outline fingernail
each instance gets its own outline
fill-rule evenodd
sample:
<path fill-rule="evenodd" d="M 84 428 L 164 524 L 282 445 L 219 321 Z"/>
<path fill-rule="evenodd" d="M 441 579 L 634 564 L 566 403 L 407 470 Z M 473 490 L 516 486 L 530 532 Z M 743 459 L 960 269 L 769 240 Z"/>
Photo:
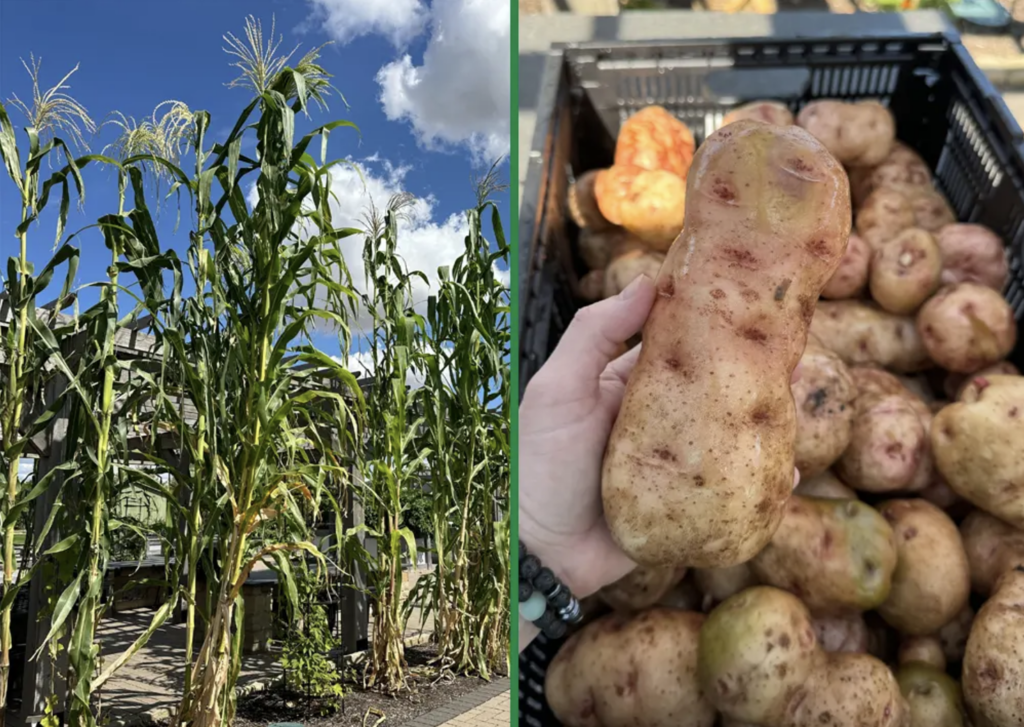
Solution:
<path fill-rule="evenodd" d="M 627 300 L 633 297 L 645 280 L 651 280 L 646 274 L 641 274 L 636 278 L 625 288 L 619 294 L 620 299 Z"/>

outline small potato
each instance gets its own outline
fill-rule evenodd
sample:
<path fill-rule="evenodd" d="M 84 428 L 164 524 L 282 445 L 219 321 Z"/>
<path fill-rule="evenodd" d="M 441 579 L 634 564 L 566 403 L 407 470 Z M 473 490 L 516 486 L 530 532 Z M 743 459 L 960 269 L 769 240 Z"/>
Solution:
<path fill-rule="evenodd" d="M 900 645 L 898 656 L 898 663 L 902 665 L 914 662 L 925 664 L 941 671 L 946 670 L 946 659 L 941 642 L 937 636 L 913 636 L 904 638 Z"/>
<path fill-rule="evenodd" d="M 621 292 L 640 275 L 646 275 L 654 280 L 657 276 L 665 258 L 664 254 L 633 250 L 613 260 L 605 271 L 604 280 L 604 297 L 611 297 Z"/>
<path fill-rule="evenodd" d="M 819 301 L 813 317 L 810 330 L 819 338 L 825 347 L 835 352 L 849 365 L 874 364 L 899 373 L 911 373 L 927 369 L 931 364 L 913 318 L 891 314 L 863 301 Z"/>
<path fill-rule="evenodd" d="M 888 598 L 892 573 L 896 567 L 896 548 L 891 527 L 872 507 L 860 501 L 806 498 L 794 494 L 787 504 L 784 518 L 770 543 L 751 562 L 752 570 L 762 583 L 791 591 L 803 601 L 811 612 L 817 615 L 839 614 L 876 608 Z"/>
<path fill-rule="evenodd" d="M 851 186 L 854 207 L 859 208 L 867 197 L 876 189 L 886 188 L 912 197 L 924 191 L 934 190 L 931 169 L 917 153 L 900 142 L 896 142 L 887 158 L 876 167 L 859 167 L 850 170 Z"/>
<path fill-rule="evenodd" d="M 701 611 L 703 598 L 691 578 L 685 578 L 668 591 L 659 601 L 657 605 L 687 611 Z"/>
<path fill-rule="evenodd" d="M 853 613 L 836 616 L 817 616 L 813 618 L 814 628 L 820 645 L 827 652 L 867 653 L 868 647 L 869 633 L 863 617 L 859 614 Z"/>
<path fill-rule="evenodd" d="M 897 659 L 898 649 L 900 637 L 898 633 L 890 626 L 874 611 L 863 614 L 868 630 L 868 653 L 886 663 L 895 663 Z"/>
<path fill-rule="evenodd" d="M 950 224 L 937 231 L 936 239 L 943 261 L 943 267 L 941 280 L 943 284 L 971 282 L 987 286 L 1002 292 L 1008 277 L 1008 262 L 1004 244 L 1000 237 L 985 226 L 974 224 Z"/>
<path fill-rule="evenodd" d="M 936 397 L 927 380 L 922 376 L 898 376 L 900 382 L 907 390 L 926 404 L 930 405 L 935 402 Z"/>
<path fill-rule="evenodd" d="M 1024 613 L 1024 566 L 1005 573 L 998 583 L 992 596 L 980 609 L 975 620 L 967 643 L 962 672 L 962 687 L 970 718 L 976 727 L 1009 727 L 1024 724 Z"/>
<path fill-rule="evenodd" d="M 910 727 L 966 727 L 968 723 L 960 686 L 957 682 L 939 668 L 923 663 L 914 663 L 901 666 L 896 675 L 903 696 L 907 701 L 911 718 Z"/>
<path fill-rule="evenodd" d="M 953 491 L 941 477 L 937 476 L 929 486 L 919 492 L 920 496 L 954 517 L 958 516 L 965 508 L 970 508 L 969 504 Z"/>
<path fill-rule="evenodd" d="M 949 623 L 939 631 L 938 635 L 947 663 L 959 663 L 963 659 L 967 641 L 975 616 L 974 610 L 969 604 Z"/>
<path fill-rule="evenodd" d="M 852 404 L 857 392 L 847 368 L 839 356 L 826 349 L 809 343 L 801 359 L 801 376 L 791 387 L 797 412 L 796 465 L 802 477 L 811 477 L 825 471 L 837 460 L 849 443 L 854 411 Z"/>
<path fill-rule="evenodd" d="M 635 166 L 652 171 L 660 170 L 670 172 L 685 181 L 692 162 L 696 146 L 693 134 L 685 124 L 661 106 L 649 106 L 637 112 L 622 124 L 617 140 L 614 161 L 615 165 Z"/>
<path fill-rule="evenodd" d="M 993 376 L 976 380 L 965 389 L 962 400 L 944 408 L 935 416 L 931 432 L 932 446 L 938 470 L 955 492 L 978 507 L 1019 529 L 1024 529 L 1024 436 L 1024 377 L 1008 376 Z"/>
<path fill-rule="evenodd" d="M 970 591 L 970 570 L 960 535 L 954 522 L 940 509 L 923 499 L 901 499 L 881 503 L 879 511 L 893 529 L 898 556 L 897 564 L 888 598 L 877 610 L 883 618 L 905 635 L 924 636 L 934 633 L 956 616 L 968 602 Z"/>
<path fill-rule="evenodd" d="M 595 185 L 596 195 L 601 212 L 611 223 L 621 226 L 635 235 L 645 244 L 655 250 L 662 252 L 667 251 L 683 227 L 685 211 L 686 185 L 682 177 L 663 170 L 648 170 L 641 167 L 618 164 L 610 168 L 599 172 Z"/>
<path fill-rule="evenodd" d="M 938 248 L 931 234 L 919 228 L 910 228 L 900 233 L 893 239 L 874 250 L 870 270 L 870 289 L 872 297 L 885 311 L 903 315 L 910 314 L 917 310 L 938 288 L 942 262 Z"/>
<path fill-rule="evenodd" d="M 790 719 L 784 724 L 805 727 L 818 727 L 825 724 L 841 727 L 911 727 L 908 705 L 902 696 L 894 675 L 884 663 L 866 654 L 840 652 L 831 654 L 824 669 L 809 686 L 807 697 L 795 704 Z M 826 715 L 827 722 L 821 716 Z"/>
<path fill-rule="evenodd" d="M 891 151 L 895 138 L 895 121 L 891 113 L 879 103 L 872 101 L 853 103 L 829 100 L 809 102 L 797 115 L 797 124 L 804 128 L 823 143 L 826 148 L 844 165 L 852 167 L 877 165 L 883 161 Z"/>
<path fill-rule="evenodd" d="M 604 587 L 598 592 L 602 599 L 616 611 L 629 612 L 640 611 L 657 603 L 676 585 L 686 576 L 686 568 L 659 568 L 638 566 L 628 574 L 614 583 Z"/>
<path fill-rule="evenodd" d="M 950 371 L 962 373 L 971 373 L 1001 360 L 1011 352 L 1016 342 L 1017 330 L 1012 309 L 999 293 L 990 288 L 974 283 L 960 283 L 944 287 L 922 306 L 917 316 L 917 326 L 926 350 L 937 364 Z"/>
<path fill-rule="evenodd" d="M 858 490 L 870 492 L 891 492 L 910 491 L 918 482 L 917 472 L 927 451 L 925 428 L 913 404 L 905 394 L 878 395 L 870 394 L 858 397 L 856 417 L 854 421 L 850 444 L 836 465 L 836 472 L 843 481 Z"/>
<path fill-rule="evenodd" d="M 651 727 L 675 727 L 683 723 L 697 727 L 713 727 L 716 712 L 702 694 L 696 679 L 698 640 L 703 614 L 656 607 L 631 617 L 621 614 L 611 614 L 590 624 L 571 637 L 558 652 L 547 671 L 544 691 L 550 707 L 560 722 L 567 727 L 632 727 L 638 723 Z"/>
<path fill-rule="evenodd" d="M 581 230 L 578 239 L 578 247 L 581 257 L 588 268 L 592 270 L 606 268 L 613 259 L 633 250 L 648 251 L 642 241 L 634 235 L 621 227 L 613 227 L 600 231 L 596 231 L 588 229 Z"/>
<path fill-rule="evenodd" d="M 758 580 L 754 574 L 749 563 L 744 563 L 739 565 L 722 568 L 694 569 L 694 580 L 697 588 L 702 594 L 702 600 L 701 609 L 706 612 L 731 596 L 747 588 L 758 584 Z"/>
<path fill-rule="evenodd" d="M 778 102 L 768 101 L 758 101 L 741 106 L 730 111 L 723 117 L 722 126 L 744 119 L 758 121 L 783 126 L 793 125 L 795 121 L 794 116 L 787 106 Z"/>
<path fill-rule="evenodd" d="M 1013 363 L 1006 361 L 1000 361 L 970 374 L 948 373 L 944 382 L 943 388 L 948 398 L 954 400 L 959 399 L 965 387 L 976 377 L 986 377 L 998 375 L 1007 375 L 1018 376 L 1022 374 Z"/>
<path fill-rule="evenodd" d="M 976 593 L 988 597 L 999 577 L 1012 568 L 1024 564 L 1024 530 L 1018 529 L 981 510 L 975 510 L 967 516 L 961 524 L 960 531 L 970 566 L 972 588 Z"/>
<path fill-rule="evenodd" d="M 933 233 L 937 232 L 943 227 L 951 224 L 957 221 L 956 215 L 943 195 L 934 189 L 922 189 L 914 192 L 905 193 L 909 200 L 914 213 L 916 227 Z"/>
<path fill-rule="evenodd" d="M 582 299 L 589 302 L 594 302 L 600 300 L 604 297 L 605 281 L 605 271 L 602 269 L 594 269 L 586 273 L 579 281 L 579 294 Z"/>
<path fill-rule="evenodd" d="M 915 226 L 916 218 L 910 200 L 902 193 L 891 189 L 881 188 L 874 190 L 856 212 L 856 231 L 874 251 L 893 239 L 901 232 Z"/>
<path fill-rule="evenodd" d="M 813 477 L 802 479 L 794 491 L 794 494 L 806 497 L 825 499 L 831 499 L 854 500 L 858 499 L 857 493 L 843 483 L 830 469 Z"/>
<path fill-rule="evenodd" d="M 868 283 L 872 251 L 866 242 L 855 233 L 850 236 L 845 253 L 836 272 L 822 290 L 821 297 L 834 300 L 858 297 L 863 293 Z"/>
<path fill-rule="evenodd" d="M 908 391 L 899 378 L 882 369 L 864 365 L 851 366 L 849 370 L 860 395 L 874 394 L 885 395 L 904 395 Z"/>
<path fill-rule="evenodd" d="M 606 230 L 614 226 L 602 215 L 595 194 L 595 184 L 599 170 L 590 170 L 580 175 L 570 187 L 568 193 L 568 208 L 572 219 L 579 228 L 597 232 Z"/>

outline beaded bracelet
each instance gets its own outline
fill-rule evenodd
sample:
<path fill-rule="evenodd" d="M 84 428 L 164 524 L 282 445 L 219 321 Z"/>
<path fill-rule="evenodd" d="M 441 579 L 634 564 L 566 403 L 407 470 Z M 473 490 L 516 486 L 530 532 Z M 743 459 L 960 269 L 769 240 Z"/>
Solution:
<path fill-rule="evenodd" d="M 519 565 L 520 571 L 519 592 L 520 614 L 539 628 L 549 638 L 558 639 L 564 636 L 569 625 L 581 621 L 582 614 L 577 600 L 566 585 L 562 584 L 549 568 L 542 566 L 538 558 L 528 552 L 520 540 L 519 547 Z"/>

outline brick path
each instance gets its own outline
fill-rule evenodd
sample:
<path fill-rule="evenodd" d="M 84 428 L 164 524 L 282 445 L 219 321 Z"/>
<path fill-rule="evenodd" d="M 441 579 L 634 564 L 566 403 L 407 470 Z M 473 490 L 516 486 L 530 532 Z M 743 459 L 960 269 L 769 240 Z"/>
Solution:
<path fill-rule="evenodd" d="M 495 681 L 459 698 L 444 706 L 422 715 L 405 725 L 405 727 L 507 727 L 510 723 L 510 683 L 508 677 Z"/>
<path fill-rule="evenodd" d="M 445 723 L 441 727 L 506 727 L 510 721 L 510 691 L 492 698 L 483 704 Z"/>

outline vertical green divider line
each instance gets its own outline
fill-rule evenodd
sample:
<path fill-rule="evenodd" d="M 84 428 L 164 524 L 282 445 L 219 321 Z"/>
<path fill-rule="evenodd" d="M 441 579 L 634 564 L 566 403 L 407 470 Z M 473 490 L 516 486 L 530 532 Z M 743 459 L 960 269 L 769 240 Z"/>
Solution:
<path fill-rule="evenodd" d="M 512 0 L 509 4 L 511 16 L 510 21 L 510 101 L 510 215 L 511 253 L 510 257 L 511 359 L 511 385 L 508 391 L 518 399 L 510 408 L 511 418 L 511 453 L 510 472 L 511 530 L 510 545 L 511 551 L 510 568 L 511 578 L 510 599 L 510 650 L 515 652 L 514 658 L 510 652 L 510 725 L 518 725 L 519 679 L 518 638 L 519 634 L 518 603 L 518 442 L 519 343 L 518 266 L 519 227 L 518 80 L 518 0 Z"/>

